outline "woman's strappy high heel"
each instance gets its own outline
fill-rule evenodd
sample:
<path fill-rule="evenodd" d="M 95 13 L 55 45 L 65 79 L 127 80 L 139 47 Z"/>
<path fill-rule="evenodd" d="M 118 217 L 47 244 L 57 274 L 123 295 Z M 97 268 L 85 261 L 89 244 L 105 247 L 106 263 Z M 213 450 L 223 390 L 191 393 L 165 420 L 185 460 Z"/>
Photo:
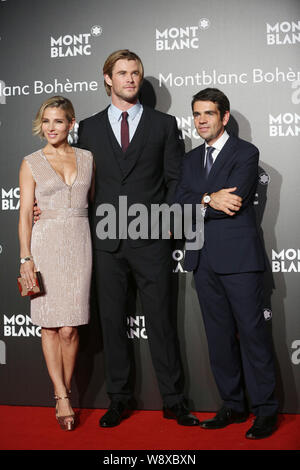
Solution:
<path fill-rule="evenodd" d="M 75 415 L 74 413 L 70 415 L 62 416 L 58 416 L 58 400 L 62 400 L 65 399 L 70 400 L 69 396 L 61 397 L 60 397 L 56 395 L 54 397 L 56 401 L 56 417 L 61 429 L 65 430 L 70 431 L 74 430 L 75 426 Z"/>

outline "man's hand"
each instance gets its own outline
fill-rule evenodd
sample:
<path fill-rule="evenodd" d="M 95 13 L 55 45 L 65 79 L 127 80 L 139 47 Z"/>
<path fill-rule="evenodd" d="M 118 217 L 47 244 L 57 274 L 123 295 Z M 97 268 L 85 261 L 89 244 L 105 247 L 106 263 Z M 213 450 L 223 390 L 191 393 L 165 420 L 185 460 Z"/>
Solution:
<path fill-rule="evenodd" d="M 230 216 L 235 215 L 237 211 L 239 211 L 242 205 L 242 197 L 232 194 L 231 193 L 237 190 L 237 186 L 232 188 L 228 188 L 220 190 L 217 192 L 210 194 L 211 200 L 209 204 L 212 208 L 216 210 L 221 211 Z"/>
<path fill-rule="evenodd" d="M 37 201 L 36 198 L 34 204 L 33 209 L 34 223 L 38 221 L 39 220 L 39 216 L 41 213 L 41 211 L 37 204 Z"/>

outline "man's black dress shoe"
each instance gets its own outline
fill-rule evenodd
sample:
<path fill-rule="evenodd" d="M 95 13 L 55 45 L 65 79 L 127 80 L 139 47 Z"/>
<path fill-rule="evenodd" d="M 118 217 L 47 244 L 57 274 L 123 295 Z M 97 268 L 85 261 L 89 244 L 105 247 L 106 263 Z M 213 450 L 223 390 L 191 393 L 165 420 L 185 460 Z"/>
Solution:
<path fill-rule="evenodd" d="M 248 412 L 238 412 L 230 408 L 223 406 L 212 419 L 200 422 L 200 427 L 207 429 L 218 429 L 223 428 L 233 423 L 241 423 L 246 421 L 248 417 Z"/>
<path fill-rule="evenodd" d="M 180 425 L 187 426 L 194 426 L 199 425 L 199 421 L 195 416 L 190 413 L 184 402 L 180 402 L 170 407 L 163 407 L 163 414 L 164 418 L 169 419 L 176 419 L 178 424 Z"/>
<path fill-rule="evenodd" d="M 99 421 L 99 425 L 102 427 L 114 427 L 119 425 L 122 419 L 129 415 L 129 411 L 127 407 L 127 404 L 121 401 L 115 401 L 111 402 L 110 406 L 106 413 L 103 415 Z"/>
<path fill-rule="evenodd" d="M 258 416 L 256 417 L 252 426 L 247 432 L 246 434 L 246 438 L 251 439 L 260 439 L 265 438 L 269 436 L 276 430 L 277 426 L 277 413 L 276 415 L 266 416 Z"/>

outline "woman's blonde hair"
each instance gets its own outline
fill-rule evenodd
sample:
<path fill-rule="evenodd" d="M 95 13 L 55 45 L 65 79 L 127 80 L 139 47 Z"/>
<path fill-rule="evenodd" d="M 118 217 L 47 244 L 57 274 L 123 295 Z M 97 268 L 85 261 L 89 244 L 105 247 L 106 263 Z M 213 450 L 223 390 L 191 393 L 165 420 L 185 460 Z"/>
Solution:
<path fill-rule="evenodd" d="M 75 117 L 75 112 L 72 104 L 70 100 L 61 96 L 55 96 L 50 98 L 43 102 L 39 109 L 33 122 L 33 135 L 37 135 L 42 138 L 43 137 L 42 126 L 42 121 L 44 112 L 46 108 L 51 107 L 61 108 L 65 111 L 66 117 L 69 122 L 72 122 Z"/>
<path fill-rule="evenodd" d="M 103 69 L 103 75 L 108 75 L 111 79 L 114 66 L 118 60 L 124 59 L 127 60 L 135 60 L 138 65 L 141 78 L 143 81 L 144 74 L 144 70 L 142 62 L 138 55 L 133 52 L 127 49 L 123 49 L 125 50 L 120 50 L 116 51 L 109 55 L 104 64 Z M 104 85 L 108 96 L 112 95 L 111 94 L 111 86 L 107 84 L 104 79 Z"/>

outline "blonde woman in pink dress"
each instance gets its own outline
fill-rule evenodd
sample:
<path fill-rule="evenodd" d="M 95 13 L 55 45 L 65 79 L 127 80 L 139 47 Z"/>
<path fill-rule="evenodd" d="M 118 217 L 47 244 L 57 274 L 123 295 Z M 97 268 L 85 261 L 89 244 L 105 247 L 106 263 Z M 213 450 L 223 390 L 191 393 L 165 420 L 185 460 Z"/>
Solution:
<path fill-rule="evenodd" d="M 34 271 L 41 271 L 46 294 L 31 299 L 31 317 L 34 324 L 41 326 L 42 347 L 49 374 L 53 384 L 56 403 L 56 419 L 63 430 L 73 430 L 75 425 L 75 415 L 70 402 L 71 381 L 75 365 L 79 342 L 78 326 L 89 323 L 89 301 L 92 259 L 91 239 L 88 218 L 88 201 L 93 189 L 93 158 L 91 152 L 71 147 L 68 142 L 68 135 L 75 123 L 75 116 L 72 104 L 68 99 L 59 96 L 50 98 L 41 105 L 34 122 L 33 133 L 46 139 L 45 147 L 25 157 L 20 168 L 20 206 L 19 233 L 21 265 L 20 272 L 29 288 L 34 284 Z M 37 199 L 41 214 L 38 221 L 32 227 L 33 206 Z"/>

